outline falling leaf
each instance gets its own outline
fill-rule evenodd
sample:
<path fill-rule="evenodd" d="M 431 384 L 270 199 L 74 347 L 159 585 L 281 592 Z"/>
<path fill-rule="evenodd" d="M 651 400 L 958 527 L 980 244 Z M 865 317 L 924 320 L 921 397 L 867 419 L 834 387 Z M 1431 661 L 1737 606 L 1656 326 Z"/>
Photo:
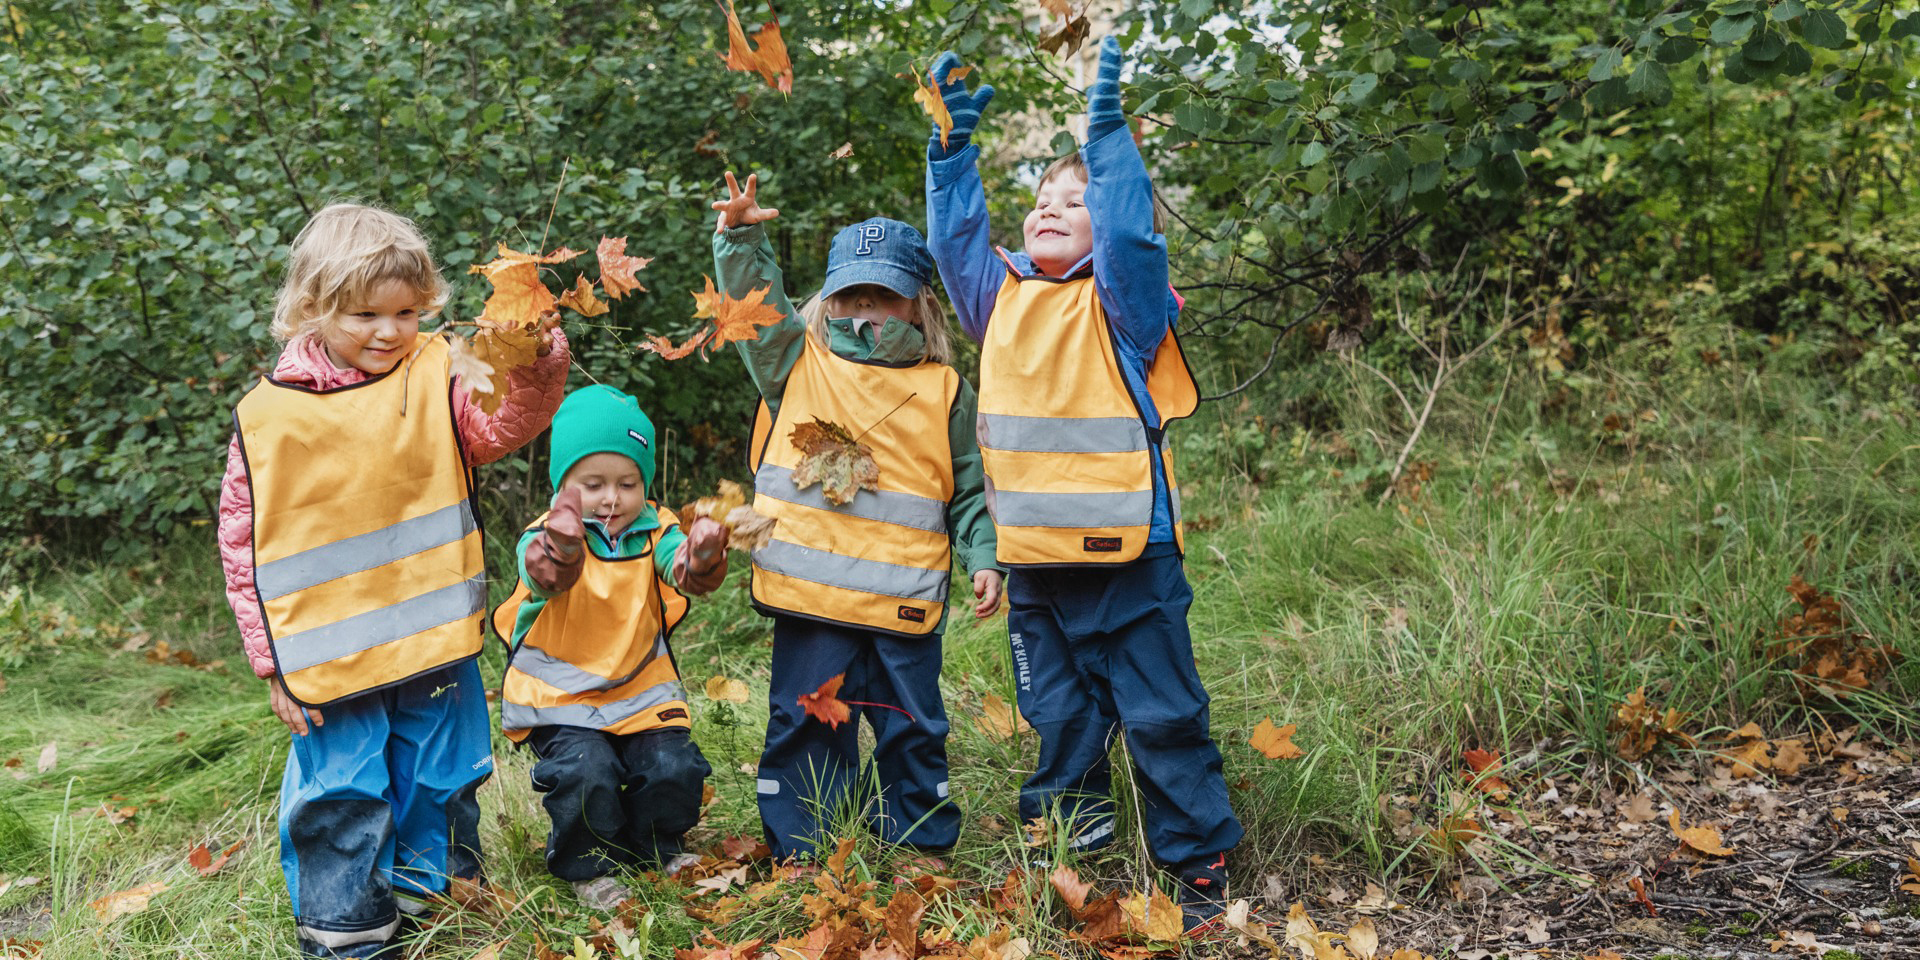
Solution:
<path fill-rule="evenodd" d="M 606 301 L 598 299 L 595 295 L 593 286 L 583 274 L 576 278 L 576 285 L 557 300 L 557 306 L 568 308 L 586 317 L 600 316 L 609 312 L 610 306 Z"/>
<path fill-rule="evenodd" d="M 938 127 L 942 148 L 948 147 L 950 134 L 953 127 L 953 122 L 950 112 L 937 89 L 927 82 L 921 71 L 916 70 L 911 74 L 916 86 L 913 98 Z"/>
<path fill-rule="evenodd" d="M 791 476 L 796 489 L 804 489 L 816 483 L 820 483 L 824 498 L 831 504 L 844 505 L 852 500 L 860 488 L 878 491 L 878 469 L 869 446 L 859 443 L 842 425 L 815 417 L 810 423 L 796 424 L 790 435 L 790 442 L 804 454 Z"/>
<path fill-rule="evenodd" d="M 1036 41 L 1036 47 L 1049 53 L 1061 53 L 1065 57 L 1071 57 L 1076 54 L 1089 35 L 1091 22 L 1083 15 L 1066 22 L 1060 28 Z"/>
<path fill-rule="evenodd" d="M 727 70 L 758 73 L 772 87 L 785 94 L 792 93 L 793 73 L 786 45 L 778 24 L 777 16 L 769 2 L 770 21 L 754 34 L 753 40 L 758 49 L 749 46 L 747 36 L 739 21 L 732 0 L 725 0 L 729 48 L 724 60 Z"/>
<path fill-rule="evenodd" d="M 498 372 L 493 365 L 480 358 L 467 339 L 457 336 L 449 336 L 449 372 L 460 381 L 471 401 L 488 414 L 496 413 L 503 400 L 503 391 L 496 379 Z"/>
<path fill-rule="evenodd" d="M 848 141 L 828 155 L 830 159 L 845 159 L 850 158 L 853 154 L 853 145 Z"/>
<path fill-rule="evenodd" d="M 538 261 L 526 259 L 513 260 L 502 257 L 489 263 L 472 267 L 469 272 L 484 275 L 494 289 L 486 300 L 480 319 L 483 325 L 495 329 L 526 329 L 536 327 L 542 315 L 554 309 L 557 302 L 540 275 Z"/>
<path fill-rule="evenodd" d="M 701 497 L 684 507 L 677 513 L 683 524 L 702 518 L 712 519 L 718 522 L 724 522 L 723 518 L 735 508 L 744 505 L 746 501 L 744 488 L 737 482 L 721 478 L 716 485 L 716 493 L 711 496 Z"/>
<path fill-rule="evenodd" d="M 1722 845 L 1721 832 L 1716 828 L 1709 825 L 1685 828 L 1681 827 L 1678 810 L 1669 812 L 1669 824 L 1675 836 L 1686 846 L 1698 852 L 1715 856 L 1731 856 L 1735 851 Z"/>
<path fill-rule="evenodd" d="M 776 519 L 761 514 L 751 506 L 739 506 L 728 512 L 723 523 L 729 530 L 727 548 L 750 552 L 760 549 L 771 541 Z"/>
<path fill-rule="evenodd" d="M 1264 718 L 1252 733 L 1249 742 L 1252 747 L 1271 759 L 1295 759 L 1306 756 L 1304 752 L 1290 741 L 1298 725 L 1290 724 L 1276 728 L 1269 718 Z"/>
<path fill-rule="evenodd" d="M 1063 18 L 1071 18 L 1071 9 L 1070 0 L 1040 0 L 1040 5 L 1044 11 Z"/>
<path fill-rule="evenodd" d="M 108 924 L 123 916 L 143 911 L 147 908 L 152 897 L 168 888 L 169 884 L 163 881 L 155 881 L 110 894 L 94 900 L 90 904 L 101 924 Z"/>
<path fill-rule="evenodd" d="M 696 348 L 704 345 L 711 335 L 711 328 L 707 328 L 681 345 L 675 346 L 668 338 L 658 335 L 648 335 L 640 345 L 640 349 L 654 352 L 667 360 L 677 360 L 693 353 Z"/>
<path fill-rule="evenodd" d="M 826 681 L 814 692 L 800 695 L 797 702 L 809 716 L 836 729 L 839 724 L 850 720 L 850 708 L 836 697 L 846 678 L 843 671 Z"/>
<path fill-rule="evenodd" d="M 715 289 L 712 277 L 705 278 L 705 291 L 692 293 L 696 307 L 693 319 L 708 319 L 708 324 L 695 332 L 686 342 L 676 347 L 665 337 L 653 336 L 641 348 L 653 351 L 668 359 L 679 359 L 699 348 L 704 352 L 730 342 L 752 340 L 758 337 L 758 328 L 780 322 L 785 316 L 780 308 L 766 301 L 771 285 L 753 290 L 743 297 L 735 298 Z"/>
<path fill-rule="evenodd" d="M 980 710 L 975 719 L 976 725 L 991 738 L 997 740 L 1009 739 L 1017 733 L 1031 732 L 1032 728 L 1013 706 L 994 693 L 983 694 Z"/>
<path fill-rule="evenodd" d="M 58 756 L 57 741 L 50 741 L 41 749 L 37 763 L 37 769 L 39 773 L 46 773 L 51 771 L 56 767 Z"/>
<path fill-rule="evenodd" d="M 609 238 L 602 237 L 596 249 L 602 290 L 612 299 L 619 300 L 632 291 L 647 292 L 646 288 L 637 281 L 635 274 L 649 265 L 652 258 L 633 257 L 626 253 L 627 237 Z"/>
<path fill-rule="evenodd" d="M 706 682 L 705 693 L 709 700 L 733 703 L 744 703 L 749 699 L 750 691 L 746 684 L 741 681 L 720 675 L 714 675 Z"/>

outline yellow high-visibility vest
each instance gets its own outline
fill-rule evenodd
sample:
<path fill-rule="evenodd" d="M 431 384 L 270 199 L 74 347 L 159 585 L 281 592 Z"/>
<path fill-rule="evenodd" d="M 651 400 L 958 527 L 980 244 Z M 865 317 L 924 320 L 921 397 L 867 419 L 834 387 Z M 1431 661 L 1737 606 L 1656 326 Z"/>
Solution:
<path fill-rule="evenodd" d="M 1060 281 L 1043 275 L 1017 276 L 1011 269 L 999 292 L 981 348 L 978 435 L 987 482 L 987 501 L 997 529 L 999 562 L 1008 566 L 1101 566 L 1128 562 L 1140 556 L 1150 532 L 1153 504 L 1152 456 L 1160 455 L 1167 479 L 1170 517 L 1177 542 L 1181 542 L 1178 493 L 1170 453 L 1161 442 L 1164 424 L 1194 412 L 1198 391 L 1173 332 L 1163 339 L 1149 369 L 1147 388 L 1159 412 L 1152 423 L 1127 389 L 1109 325 L 1091 276 Z"/>
<path fill-rule="evenodd" d="M 856 361 L 836 356 L 810 335 L 788 379 L 776 418 L 769 418 L 764 403 L 757 414 L 750 464 L 755 470 L 755 509 L 776 520 L 770 543 L 752 553 L 752 598 L 757 608 L 909 636 L 935 633 L 944 613 L 953 563 L 947 509 L 954 492 L 949 416 L 961 379 L 949 366 L 928 360 L 907 367 Z M 862 489 L 844 506 L 828 503 L 819 485 L 797 490 L 792 477 L 804 454 L 790 441 L 793 428 L 817 418 L 841 425 L 871 450 L 877 466 L 879 491 Z"/>
<path fill-rule="evenodd" d="M 252 496 L 255 579 L 277 671 L 294 701 L 317 707 L 474 657 L 481 651 L 485 588 L 481 536 L 454 416 L 447 343 L 438 336 L 421 338 L 412 355 L 389 372 L 343 388 L 321 391 L 264 378 L 235 407 L 235 420 Z"/>
<path fill-rule="evenodd" d="M 580 578 L 567 590 L 547 600 L 510 655 L 501 694 L 503 733 L 518 743 L 532 727 L 563 725 L 627 734 L 668 727 L 690 727 L 686 696 L 669 647 L 669 635 L 688 610 L 687 598 L 657 575 L 654 554 L 666 529 L 677 521 L 670 511 L 658 509 L 661 526 L 649 533 L 647 549 L 632 557 L 604 558 L 587 549 Z M 495 629 L 504 637 L 512 637 L 520 605 L 531 596 L 524 581 L 493 614 Z M 545 515 L 528 529 L 538 529 L 545 524 Z"/>

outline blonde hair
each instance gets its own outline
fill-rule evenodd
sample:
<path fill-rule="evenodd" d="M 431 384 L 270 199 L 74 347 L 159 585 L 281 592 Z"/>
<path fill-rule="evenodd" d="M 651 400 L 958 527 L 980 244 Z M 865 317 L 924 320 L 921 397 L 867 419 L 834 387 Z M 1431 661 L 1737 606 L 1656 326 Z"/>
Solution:
<path fill-rule="evenodd" d="M 313 216 L 294 239 L 289 255 L 286 276 L 277 296 L 270 331 L 277 342 L 322 331 L 340 310 L 366 298 L 382 283 L 397 282 L 413 287 L 426 302 L 421 309 L 423 318 L 439 313 L 448 299 L 449 287 L 434 262 L 426 239 L 410 219 L 374 206 L 341 202 L 328 205 Z"/>
<path fill-rule="evenodd" d="M 1077 150 L 1056 159 L 1043 171 L 1035 188 L 1036 193 L 1050 180 L 1057 175 L 1064 173 L 1070 173 L 1076 176 L 1084 183 L 1090 182 L 1085 160 Z M 1163 233 L 1165 228 L 1163 207 L 1156 189 L 1152 203 L 1152 224 L 1154 232 Z"/>
<path fill-rule="evenodd" d="M 923 283 L 918 294 L 912 299 L 914 316 L 899 318 L 910 323 L 917 319 L 926 343 L 926 358 L 942 364 L 952 364 L 952 336 L 950 323 L 945 309 L 930 283 Z M 798 309 L 810 335 L 824 347 L 828 342 L 826 323 L 829 297 L 817 292 Z"/>

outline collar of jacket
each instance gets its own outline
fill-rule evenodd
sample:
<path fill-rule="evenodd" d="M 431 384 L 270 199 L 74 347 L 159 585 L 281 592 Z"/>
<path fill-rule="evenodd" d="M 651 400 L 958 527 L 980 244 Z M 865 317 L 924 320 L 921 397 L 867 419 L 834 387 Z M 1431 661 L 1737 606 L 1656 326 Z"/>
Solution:
<path fill-rule="evenodd" d="M 583 517 L 583 524 L 591 535 L 585 539 L 598 555 L 605 558 L 623 558 L 637 555 L 645 549 L 649 533 L 661 526 L 656 508 L 649 504 L 618 537 L 611 536 L 602 522 L 592 517 Z"/>
<path fill-rule="evenodd" d="M 927 349 L 925 337 L 920 329 L 897 317 L 889 316 L 885 323 L 877 327 L 869 322 L 860 322 L 857 329 L 853 318 L 827 318 L 828 348 L 836 355 L 853 361 L 893 365 L 909 365 L 918 363 L 925 358 Z"/>

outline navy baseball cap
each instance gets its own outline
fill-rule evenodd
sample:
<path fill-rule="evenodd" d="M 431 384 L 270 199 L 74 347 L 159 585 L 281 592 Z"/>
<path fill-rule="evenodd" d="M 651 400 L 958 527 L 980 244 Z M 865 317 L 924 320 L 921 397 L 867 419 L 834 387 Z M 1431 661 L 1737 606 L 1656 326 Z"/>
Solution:
<path fill-rule="evenodd" d="M 830 247 L 828 268 L 821 292 L 823 298 L 855 285 L 873 284 L 885 287 L 906 298 L 916 297 L 922 286 L 930 281 L 933 264 L 922 234 L 912 226 L 897 220 L 875 217 L 843 229 L 836 234 Z"/>

